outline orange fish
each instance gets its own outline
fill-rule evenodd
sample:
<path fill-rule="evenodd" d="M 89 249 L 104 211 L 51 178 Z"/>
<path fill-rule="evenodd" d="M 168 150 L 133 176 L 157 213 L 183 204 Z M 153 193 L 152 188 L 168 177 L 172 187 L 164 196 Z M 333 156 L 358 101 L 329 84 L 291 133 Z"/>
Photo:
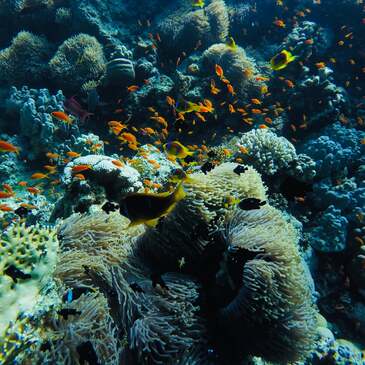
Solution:
<path fill-rule="evenodd" d="M 214 80 L 212 79 L 210 84 L 211 92 L 213 95 L 217 95 L 221 90 L 217 88 Z"/>
<path fill-rule="evenodd" d="M 0 140 L 0 152 L 13 152 L 17 154 L 19 154 L 20 149 L 12 144 L 3 140 Z"/>
<path fill-rule="evenodd" d="M 251 110 L 253 114 L 262 114 L 262 111 L 259 109 L 253 109 Z"/>
<path fill-rule="evenodd" d="M 235 95 L 236 94 L 232 85 L 231 84 L 227 84 L 227 89 L 230 94 Z"/>
<path fill-rule="evenodd" d="M 135 136 L 133 134 L 126 132 L 124 132 L 117 138 L 123 141 L 128 142 L 128 143 L 136 145 L 137 144 L 137 140 Z"/>
<path fill-rule="evenodd" d="M 43 178 L 48 178 L 48 176 L 46 174 L 42 173 L 36 173 L 32 174 L 30 178 L 36 180 L 45 179 Z"/>
<path fill-rule="evenodd" d="M 325 68 L 326 64 L 323 62 L 319 62 L 314 65 L 318 68 L 316 69 L 321 69 Z"/>
<path fill-rule="evenodd" d="M 24 208 L 32 210 L 30 209 L 37 209 L 37 206 L 31 204 L 25 203 L 21 203 L 20 206 Z"/>
<path fill-rule="evenodd" d="M 245 147 L 241 145 L 238 145 L 240 152 L 244 154 L 248 154 L 249 152 L 249 150 Z"/>
<path fill-rule="evenodd" d="M 28 182 L 26 181 L 22 181 L 18 182 L 18 185 L 22 187 L 23 187 L 27 186 Z"/>
<path fill-rule="evenodd" d="M 267 128 L 269 127 L 264 124 L 260 124 L 258 127 L 261 129 L 269 129 Z"/>
<path fill-rule="evenodd" d="M 67 156 L 68 156 L 72 158 L 75 158 L 80 156 L 80 153 L 77 153 L 73 151 L 68 151 L 66 152 Z"/>
<path fill-rule="evenodd" d="M 280 28 L 285 28 L 286 26 L 284 21 L 279 19 L 278 19 L 274 21 L 273 24 Z"/>
<path fill-rule="evenodd" d="M 229 111 L 231 113 L 235 113 L 236 112 L 234 106 L 231 104 L 228 105 Z"/>
<path fill-rule="evenodd" d="M 295 86 L 295 84 L 290 80 L 286 79 L 285 81 L 286 85 L 290 88 L 294 88 Z"/>
<path fill-rule="evenodd" d="M 50 152 L 48 152 L 46 153 L 46 157 L 48 157 L 50 159 L 58 159 L 60 157 L 59 154 Z"/>
<path fill-rule="evenodd" d="M 40 194 L 41 191 L 35 187 L 28 187 L 27 190 L 28 192 L 34 195 L 36 195 Z"/>
<path fill-rule="evenodd" d="M 166 100 L 167 104 L 171 106 L 175 106 L 175 101 L 172 97 L 168 96 L 166 96 Z"/>
<path fill-rule="evenodd" d="M 140 87 L 136 85 L 132 85 L 128 87 L 127 86 L 127 91 L 130 92 L 134 92 L 138 90 L 139 88 Z"/>
<path fill-rule="evenodd" d="M 168 124 L 165 118 L 161 116 L 152 116 L 154 117 L 150 117 L 150 119 L 154 120 L 165 127 L 165 129 L 168 125 Z"/>
<path fill-rule="evenodd" d="M 215 65 L 215 71 L 218 77 L 222 78 L 224 74 L 223 68 L 220 65 L 216 64 Z"/>
<path fill-rule="evenodd" d="M 13 193 L 13 191 L 12 187 L 8 184 L 4 183 L 3 186 L 4 190 L 10 193 Z"/>
<path fill-rule="evenodd" d="M 13 192 L 4 191 L 0 191 L 0 199 L 6 199 L 11 197 L 15 195 L 14 194 Z"/>
<path fill-rule="evenodd" d="M 49 174 L 52 174 L 56 172 L 57 168 L 57 166 L 53 165 L 45 165 L 42 167 L 51 173 Z"/>
<path fill-rule="evenodd" d="M 112 160 L 111 162 L 116 166 L 121 168 L 122 167 L 125 165 L 119 160 Z"/>
<path fill-rule="evenodd" d="M 54 118 L 65 123 L 69 125 L 72 124 L 73 121 L 65 112 L 61 111 L 55 111 L 51 113 L 51 114 Z"/>
<path fill-rule="evenodd" d="M 85 180 L 86 179 L 84 175 L 80 173 L 76 174 L 75 173 L 74 178 L 75 178 L 79 180 Z"/>
<path fill-rule="evenodd" d="M 259 105 L 263 104 L 261 102 L 261 101 L 255 98 L 251 99 L 252 104 Z"/>
<path fill-rule="evenodd" d="M 5 204 L 0 204 L 0 210 L 5 212 L 9 212 L 14 210 L 13 209 L 7 205 Z"/>
<path fill-rule="evenodd" d="M 307 45 L 311 45 L 314 44 L 314 40 L 312 38 L 310 39 L 305 40 L 305 42 L 303 42 Z"/>
<path fill-rule="evenodd" d="M 72 167 L 72 173 L 78 173 L 89 170 L 92 170 L 92 166 L 89 164 L 79 164 L 81 165 L 76 165 Z"/>

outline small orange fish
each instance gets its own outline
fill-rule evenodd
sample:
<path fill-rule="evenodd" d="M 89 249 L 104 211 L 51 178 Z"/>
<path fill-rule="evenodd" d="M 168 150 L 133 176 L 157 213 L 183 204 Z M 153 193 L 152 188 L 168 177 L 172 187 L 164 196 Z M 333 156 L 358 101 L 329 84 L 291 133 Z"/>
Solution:
<path fill-rule="evenodd" d="M 223 68 L 220 65 L 216 64 L 215 65 L 215 73 L 216 73 L 218 77 L 222 78 L 224 74 Z"/>
<path fill-rule="evenodd" d="M 4 191 L 0 191 L 0 199 L 6 199 L 11 197 L 15 195 L 14 194 L 13 192 Z"/>
<path fill-rule="evenodd" d="M 238 145 L 240 152 L 244 154 L 248 154 L 249 152 L 249 150 L 245 147 L 241 145 Z"/>
<path fill-rule="evenodd" d="M 265 119 L 264 119 L 266 123 L 271 124 L 272 124 L 272 119 L 269 117 L 265 117 Z"/>
<path fill-rule="evenodd" d="M 253 98 L 252 100 L 251 98 L 251 103 L 257 105 L 261 105 L 262 104 L 260 100 L 255 98 Z"/>
<path fill-rule="evenodd" d="M 0 152 L 13 152 L 17 154 L 19 154 L 20 149 L 12 144 L 3 140 L 0 140 Z"/>
<path fill-rule="evenodd" d="M 13 209 L 7 205 L 5 204 L 0 204 L 0 210 L 5 212 L 9 212 L 13 211 Z"/>
<path fill-rule="evenodd" d="M 117 138 L 123 141 L 128 142 L 128 143 L 136 145 L 137 144 L 137 140 L 135 136 L 132 134 L 128 132 L 124 132 Z"/>
<path fill-rule="evenodd" d="M 46 153 L 46 157 L 48 157 L 50 159 L 58 159 L 60 157 L 59 154 L 50 152 L 48 152 Z"/>
<path fill-rule="evenodd" d="M 267 128 L 269 127 L 264 124 L 260 124 L 258 127 L 261 129 L 269 129 Z"/>
<path fill-rule="evenodd" d="M 234 95 L 236 94 L 232 85 L 231 84 L 227 84 L 227 88 L 228 92 L 229 93 L 233 95 Z"/>
<path fill-rule="evenodd" d="M 56 172 L 57 168 L 57 166 L 53 165 L 45 165 L 42 167 L 51 173 L 49 174 L 52 174 Z"/>
<path fill-rule="evenodd" d="M 3 185 L 4 190 L 10 193 L 13 193 L 13 189 L 12 188 L 9 184 L 5 183 Z"/>
<path fill-rule="evenodd" d="M 231 104 L 228 105 L 229 111 L 231 113 L 235 113 L 236 111 L 233 105 Z"/>
<path fill-rule="evenodd" d="M 214 80 L 212 79 L 210 84 L 211 92 L 213 95 L 217 95 L 221 90 L 217 88 Z"/>
<path fill-rule="evenodd" d="M 168 96 L 166 96 L 166 100 L 167 104 L 171 106 L 175 106 L 175 101 L 172 97 Z"/>
<path fill-rule="evenodd" d="M 307 45 L 311 45 L 314 44 L 314 40 L 312 38 L 310 39 L 305 40 L 305 42 L 303 42 Z"/>
<path fill-rule="evenodd" d="M 61 111 L 55 111 L 51 113 L 51 114 L 54 118 L 65 123 L 69 125 L 71 125 L 73 121 L 65 112 Z"/>
<path fill-rule="evenodd" d="M 35 187 L 28 187 L 27 190 L 28 192 L 34 195 L 36 195 L 40 194 L 41 191 Z"/>
<path fill-rule="evenodd" d="M 76 165 L 72 167 L 72 173 L 78 173 L 89 170 L 92 170 L 92 166 L 89 164 L 79 164 L 81 165 Z"/>
<path fill-rule="evenodd" d="M 26 181 L 22 181 L 18 182 L 18 185 L 22 187 L 23 187 L 27 186 L 28 182 Z"/>
<path fill-rule="evenodd" d="M 326 66 L 325 62 L 319 62 L 314 65 L 318 68 L 316 69 L 322 69 L 326 67 Z"/>
<path fill-rule="evenodd" d="M 290 80 L 287 79 L 284 81 L 289 88 L 294 88 L 295 86 L 295 84 Z"/>
<path fill-rule="evenodd" d="M 32 174 L 30 178 L 34 180 L 38 180 L 46 178 L 48 178 L 48 176 L 46 174 L 42 173 L 36 173 Z"/>
<path fill-rule="evenodd" d="M 85 176 L 83 174 L 79 173 L 77 174 L 75 174 L 74 177 L 75 178 L 79 180 L 86 180 Z"/>
<path fill-rule="evenodd" d="M 73 151 L 68 151 L 66 152 L 67 156 L 68 156 L 72 158 L 80 157 L 80 153 L 77 153 Z"/>
<path fill-rule="evenodd" d="M 130 143 L 128 144 L 128 148 L 133 149 L 131 150 L 137 151 L 138 150 L 138 146 L 136 144 Z"/>
<path fill-rule="evenodd" d="M 124 162 L 123 164 L 120 160 L 112 160 L 111 162 L 116 166 L 120 168 L 124 166 Z"/>
<path fill-rule="evenodd" d="M 278 27 L 281 28 L 285 28 L 286 26 L 285 22 L 282 20 L 278 19 L 274 21 L 273 24 Z"/>
<path fill-rule="evenodd" d="M 139 88 L 140 87 L 136 85 L 132 85 L 128 87 L 127 86 L 127 91 L 130 92 L 134 92 L 138 90 Z"/>
<path fill-rule="evenodd" d="M 165 127 L 165 129 L 168 125 L 168 124 L 165 118 L 161 116 L 152 116 L 154 117 L 150 117 L 150 119 L 154 120 Z"/>
<path fill-rule="evenodd" d="M 251 110 L 253 114 L 262 114 L 262 111 L 259 109 L 253 109 Z"/>

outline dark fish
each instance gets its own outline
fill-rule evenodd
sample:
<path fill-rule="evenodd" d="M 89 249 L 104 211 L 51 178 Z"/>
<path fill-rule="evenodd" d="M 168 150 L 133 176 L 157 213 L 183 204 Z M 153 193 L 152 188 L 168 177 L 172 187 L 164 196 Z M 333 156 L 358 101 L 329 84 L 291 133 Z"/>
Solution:
<path fill-rule="evenodd" d="M 64 308 L 58 311 L 57 312 L 57 313 L 67 320 L 69 315 L 77 315 L 81 314 L 81 311 L 77 311 L 76 309 L 70 308 Z"/>
<path fill-rule="evenodd" d="M 22 218 L 26 217 L 29 212 L 29 209 L 26 208 L 21 206 L 22 207 L 17 208 L 14 212 L 16 214 L 20 217 Z"/>
<path fill-rule="evenodd" d="M 130 226 L 132 226 L 145 223 L 150 226 L 156 226 L 160 218 L 168 214 L 180 200 L 184 199 L 185 193 L 181 183 L 176 188 L 174 192 L 156 193 L 135 193 L 128 195 L 121 200 L 120 205 L 120 214 L 130 219 Z"/>
<path fill-rule="evenodd" d="M 253 198 L 248 198 L 243 200 L 238 204 L 238 205 L 240 209 L 245 210 L 251 210 L 260 209 L 260 207 L 266 204 L 266 201 L 260 201 L 259 199 Z"/>
<path fill-rule="evenodd" d="M 100 365 L 97 355 L 95 351 L 91 342 L 87 341 L 77 346 L 77 351 L 79 355 L 79 361 L 80 365 L 87 365 L 85 364 L 92 365 Z"/>
<path fill-rule="evenodd" d="M 30 274 L 26 274 L 24 273 L 13 265 L 10 265 L 5 271 L 4 269 L 4 274 L 5 274 L 11 277 L 14 282 L 17 283 L 19 279 L 24 280 L 32 278 Z"/>
<path fill-rule="evenodd" d="M 210 171 L 214 168 L 214 165 L 210 162 L 208 161 L 204 163 L 201 167 L 201 171 L 205 174 Z"/>
<path fill-rule="evenodd" d="M 119 209 L 119 205 L 116 203 L 111 202 L 107 202 L 102 206 L 102 210 L 108 214 L 111 212 L 117 211 Z"/>
<path fill-rule="evenodd" d="M 160 285 L 161 288 L 168 290 L 168 288 L 166 284 L 162 278 L 161 274 L 157 273 L 155 273 L 151 275 L 152 285 L 154 289 L 157 285 Z"/>
<path fill-rule="evenodd" d="M 233 171 L 235 173 L 239 175 L 247 171 L 248 169 L 247 167 L 240 165 L 239 165 L 235 167 Z"/>
<path fill-rule="evenodd" d="M 131 289 L 135 292 L 140 293 L 144 293 L 144 290 L 135 282 L 134 282 L 129 285 Z"/>

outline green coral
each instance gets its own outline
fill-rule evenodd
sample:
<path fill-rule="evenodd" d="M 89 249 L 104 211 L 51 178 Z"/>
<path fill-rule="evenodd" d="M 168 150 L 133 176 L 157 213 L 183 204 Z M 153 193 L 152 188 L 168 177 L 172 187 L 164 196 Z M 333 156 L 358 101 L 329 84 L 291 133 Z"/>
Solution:
<path fill-rule="evenodd" d="M 66 40 L 58 49 L 56 53 L 50 61 L 49 65 L 51 76 L 58 86 L 66 90 L 78 90 L 86 82 L 92 80 L 97 80 L 105 73 L 106 61 L 104 55 L 102 46 L 95 37 L 81 33 Z"/>
<path fill-rule="evenodd" d="M 42 80 L 47 70 L 48 65 L 47 64 L 51 56 L 51 48 L 46 38 L 36 35 L 26 31 L 21 31 L 14 37 L 10 46 L 0 51 L 0 80 L 15 85 L 34 84 Z"/>

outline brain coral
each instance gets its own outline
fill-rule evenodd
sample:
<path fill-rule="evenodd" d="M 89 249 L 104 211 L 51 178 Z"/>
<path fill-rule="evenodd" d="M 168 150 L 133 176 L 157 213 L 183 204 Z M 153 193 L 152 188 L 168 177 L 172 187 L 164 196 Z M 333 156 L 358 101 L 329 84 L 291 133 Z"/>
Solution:
<path fill-rule="evenodd" d="M 106 62 L 101 44 L 97 40 L 96 38 L 86 34 L 81 33 L 66 40 L 58 49 L 56 53 L 50 61 L 49 66 L 51 76 L 58 87 L 61 87 L 65 90 L 77 90 L 86 82 L 90 80 L 97 80 L 104 74 L 106 66 Z"/>
<path fill-rule="evenodd" d="M 13 39 L 11 45 L 7 48 L 0 51 L 0 80 L 2 81 L 21 86 L 25 84 L 29 85 L 36 84 L 43 80 L 48 67 L 47 63 L 51 56 L 51 48 L 48 42 L 45 38 L 26 31 L 20 31 Z"/>
<path fill-rule="evenodd" d="M 296 151 L 295 148 L 286 138 L 277 136 L 276 134 L 269 130 L 259 129 L 255 129 L 243 134 L 241 138 L 239 139 L 238 144 L 248 149 L 248 154 L 242 155 L 242 156 L 247 163 L 251 164 L 260 172 L 267 175 L 273 175 L 281 169 L 288 167 L 291 162 L 297 159 Z"/>
<path fill-rule="evenodd" d="M 234 211 L 227 221 L 227 226 L 225 236 L 228 244 L 228 248 L 225 256 L 226 263 L 225 267 L 230 280 L 236 288 L 235 296 L 219 313 L 219 321 L 223 331 L 221 335 L 229 342 L 228 338 L 237 345 L 236 349 L 243 349 L 252 355 L 261 356 L 270 361 L 286 363 L 306 357 L 313 346 L 316 320 L 316 312 L 312 304 L 311 294 L 306 275 L 296 244 L 298 238 L 297 233 L 291 224 L 287 222 L 280 211 L 272 207 L 266 205 L 257 210 L 246 211 L 240 210 Z"/>
<path fill-rule="evenodd" d="M 205 50 L 202 56 L 203 65 L 209 70 L 214 70 L 215 64 L 219 64 L 224 70 L 225 77 L 229 79 L 237 92 L 241 93 L 244 97 L 249 91 L 254 91 L 262 85 L 256 81 L 255 77 L 258 72 L 254 60 L 248 57 L 243 48 L 239 47 L 234 51 L 224 43 L 217 43 Z"/>

